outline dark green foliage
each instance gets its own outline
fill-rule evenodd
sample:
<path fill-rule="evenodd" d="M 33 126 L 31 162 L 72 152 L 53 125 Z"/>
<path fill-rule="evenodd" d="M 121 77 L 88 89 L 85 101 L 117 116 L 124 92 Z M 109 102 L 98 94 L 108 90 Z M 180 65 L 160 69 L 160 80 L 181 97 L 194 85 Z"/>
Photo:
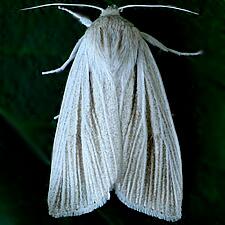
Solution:
<path fill-rule="evenodd" d="M 51 152 L 56 124 L 52 118 L 58 114 L 69 69 L 58 75 L 41 76 L 41 71 L 53 69 L 61 65 L 69 55 L 78 39 L 85 32 L 85 28 L 70 16 L 53 8 L 22 12 L 17 10 L 24 7 L 47 3 L 51 1 L 23 1 L 1 0 L 0 11 L 0 127 L 0 225 L 40 225 L 44 224 L 63 225 L 79 225 L 96 224 L 103 225 L 154 224 L 160 225 L 168 223 L 134 211 L 126 207 L 119 202 L 114 195 L 104 207 L 84 216 L 69 218 L 55 219 L 48 216 L 47 207 L 47 196 L 50 167 Z M 184 179 L 183 219 L 173 224 L 197 225 L 206 224 L 220 225 L 225 224 L 223 212 L 225 212 L 225 191 L 225 85 L 225 1 L 194 0 L 178 1 L 117 0 L 99 1 L 71 1 L 62 1 L 68 3 L 89 3 L 104 7 L 110 4 L 124 5 L 129 4 L 168 4 L 186 8 L 199 12 L 200 16 L 189 15 L 184 13 L 166 9 L 130 9 L 124 11 L 123 16 L 132 22 L 141 30 L 154 36 L 171 48 L 182 51 L 196 51 L 200 49 L 204 49 L 204 55 L 196 57 L 180 57 L 165 53 L 155 48 L 151 48 L 161 72 L 174 118 L 175 124 L 180 142 L 182 154 Z M 75 9 L 93 19 L 98 17 L 98 12 L 89 9 Z"/>

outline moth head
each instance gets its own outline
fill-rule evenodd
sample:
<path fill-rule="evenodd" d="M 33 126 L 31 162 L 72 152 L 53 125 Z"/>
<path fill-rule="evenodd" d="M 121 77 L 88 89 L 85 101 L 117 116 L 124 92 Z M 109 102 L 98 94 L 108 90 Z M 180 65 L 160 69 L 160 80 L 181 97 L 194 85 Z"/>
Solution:
<path fill-rule="evenodd" d="M 121 15 L 119 13 L 119 9 L 116 5 L 112 5 L 110 6 L 109 6 L 105 9 L 103 10 L 100 16 L 106 16 L 117 15 Z"/>

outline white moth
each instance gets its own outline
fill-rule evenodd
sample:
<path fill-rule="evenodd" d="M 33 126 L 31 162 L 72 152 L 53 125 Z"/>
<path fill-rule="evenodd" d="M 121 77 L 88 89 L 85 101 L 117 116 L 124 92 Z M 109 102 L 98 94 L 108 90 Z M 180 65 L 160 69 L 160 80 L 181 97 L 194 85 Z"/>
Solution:
<path fill-rule="evenodd" d="M 171 6 L 153 5 L 130 5 L 118 8 L 114 6 L 109 7 L 105 10 L 95 6 L 80 4 L 68 4 L 54 3 L 23 9 L 24 10 L 48 6 L 72 6 L 91 7 L 101 11 L 100 17 L 93 22 L 86 18 L 65 8 L 58 7 L 59 9 L 67 11 L 88 27 L 84 35 L 80 39 L 73 50 L 69 58 L 60 68 L 42 73 L 47 74 L 61 72 L 74 59 L 66 85 L 60 112 L 54 141 L 48 197 L 49 214 L 55 217 L 74 216 L 90 212 L 106 203 L 110 196 L 110 191 L 114 190 L 119 199 L 129 207 L 149 215 L 169 221 L 175 221 L 181 218 L 181 211 L 183 194 L 182 165 L 179 145 L 163 83 L 157 66 L 147 43 L 154 45 L 165 51 L 174 53 L 178 55 L 197 55 L 201 53 L 182 53 L 168 48 L 151 36 L 138 30 L 132 23 L 120 16 L 121 10 L 131 7 L 165 7 L 197 14 L 191 11 Z"/>

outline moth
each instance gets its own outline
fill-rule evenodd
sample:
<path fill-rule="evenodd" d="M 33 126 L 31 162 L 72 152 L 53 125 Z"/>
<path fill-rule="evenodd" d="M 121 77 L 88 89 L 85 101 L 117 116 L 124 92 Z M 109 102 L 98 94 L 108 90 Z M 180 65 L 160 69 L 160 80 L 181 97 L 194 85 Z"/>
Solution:
<path fill-rule="evenodd" d="M 194 53 L 183 53 L 168 48 L 150 35 L 140 31 L 129 21 L 119 15 L 122 10 L 133 7 L 161 7 L 184 11 L 189 13 L 198 14 L 187 10 L 172 6 L 158 5 L 130 5 L 121 7 L 111 6 L 105 9 L 96 6 L 80 4 L 74 4 L 52 3 L 23 9 L 24 10 L 50 6 L 55 6 L 71 14 L 87 27 L 85 34 L 80 38 L 66 62 L 58 69 L 47 71 L 42 74 L 51 74 L 63 71 L 68 64 L 73 61 L 66 85 L 60 111 L 54 140 L 48 198 L 49 214 L 54 217 L 75 216 L 90 212 L 106 203 L 110 198 L 110 191 L 114 190 L 119 199 L 129 207 L 145 214 L 169 221 L 176 221 L 181 218 L 183 191 L 182 165 L 180 148 L 164 86 L 159 71 L 148 44 L 158 47 L 164 51 L 179 55 L 192 56 L 201 54 L 201 51 Z M 86 17 L 60 6 L 92 7 L 100 11 L 100 16 L 93 22 Z"/>

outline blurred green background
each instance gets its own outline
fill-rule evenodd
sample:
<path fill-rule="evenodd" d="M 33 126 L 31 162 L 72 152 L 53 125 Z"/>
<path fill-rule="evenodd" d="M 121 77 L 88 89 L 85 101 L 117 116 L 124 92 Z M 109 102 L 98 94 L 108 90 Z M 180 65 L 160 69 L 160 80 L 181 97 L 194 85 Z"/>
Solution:
<path fill-rule="evenodd" d="M 137 212 L 128 208 L 118 201 L 114 194 L 106 205 L 92 213 L 77 217 L 55 219 L 48 216 L 47 205 L 47 198 L 51 153 L 56 123 L 53 119 L 59 111 L 69 67 L 61 74 L 45 76 L 41 76 L 41 72 L 59 67 L 68 57 L 79 37 L 84 34 L 85 28 L 69 15 L 54 8 L 39 9 L 31 11 L 17 11 L 21 8 L 54 1 L 0 0 L 0 155 L 0 225 L 86 225 L 90 224 L 107 225 L 149 224 L 160 225 L 170 223 Z M 161 73 L 167 93 L 180 143 L 183 163 L 184 187 L 183 214 L 182 219 L 174 224 L 196 225 L 207 224 L 220 225 L 225 224 L 225 126 L 225 0 L 176 0 L 158 1 L 148 0 L 74 1 L 61 1 L 67 3 L 88 3 L 103 7 L 112 4 L 122 5 L 131 4 L 169 4 L 199 12 L 200 16 L 191 15 L 168 9 L 133 9 L 125 10 L 122 15 L 133 23 L 141 30 L 152 35 L 169 47 L 181 51 L 196 51 L 200 49 L 204 49 L 204 55 L 195 57 L 181 57 L 163 52 L 156 48 L 151 47 Z M 98 18 L 98 12 L 91 9 L 73 9 L 77 12 L 81 12 L 93 19 Z"/>

